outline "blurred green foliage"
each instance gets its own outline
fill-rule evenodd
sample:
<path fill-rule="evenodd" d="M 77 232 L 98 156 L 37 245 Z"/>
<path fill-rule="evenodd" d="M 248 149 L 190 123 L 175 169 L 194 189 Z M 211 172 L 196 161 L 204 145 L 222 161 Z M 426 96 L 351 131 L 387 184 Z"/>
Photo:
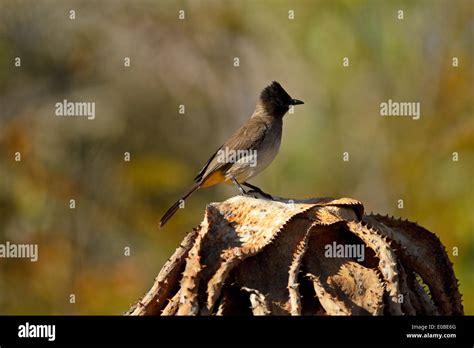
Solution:
<path fill-rule="evenodd" d="M 408 218 L 437 233 L 449 252 L 464 295 L 465 312 L 474 315 L 474 217 L 472 213 L 474 158 L 473 80 L 474 5 L 472 1 L 429 0 L 407 1 L 82 1 L 0 1 L 0 243 L 39 243 L 39 261 L 0 259 L 0 314 L 121 314 L 151 286 L 153 278 L 187 231 L 200 222 L 206 203 L 223 200 L 238 193 L 233 187 L 213 188 L 196 193 L 162 231 L 157 229 L 158 220 L 169 205 L 183 193 L 208 157 L 252 113 L 259 91 L 273 80 L 280 81 L 293 97 L 306 101 L 286 118 L 281 151 L 274 163 L 253 182 L 274 195 L 296 198 L 325 196 L 358 198 L 369 210 Z M 421 120 L 379 116 L 379 104 L 388 100 L 421 102 Z M 54 104 L 63 100 L 96 102 L 96 119 L 55 117 Z M 76 210 L 68 209 L 71 197 L 77 200 Z M 177 113 L 180 103 L 187 107 L 184 116 Z M 344 151 L 350 152 L 350 162 L 341 161 Z M 14 67 L 14 57 L 21 57 L 22 67 Z M 342 57 L 350 58 L 350 67 L 343 68 Z M 185 9 L 186 20 L 177 19 L 180 9 Z M 13 161 L 17 150 L 22 153 L 22 162 Z M 69 20 L 69 10 L 76 10 L 76 20 Z M 397 10 L 404 10 L 404 20 L 397 20 Z M 240 67 L 233 67 L 233 57 L 240 57 Z M 452 67 L 452 57 L 459 57 L 459 67 Z M 459 162 L 452 162 L 452 152 L 459 152 Z M 397 199 L 404 199 L 404 209 L 397 209 Z M 131 67 L 124 67 L 124 57 L 131 58 Z M 124 162 L 124 152 L 131 153 L 131 162 Z M 70 294 L 76 294 L 76 304 L 69 303 Z M 295 12 L 295 20 L 288 19 L 288 10 Z M 454 247 L 459 248 L 459 257 L 451 254 Z M 130 247 L 131 256 L 124 256 L 125 247 Z"/>

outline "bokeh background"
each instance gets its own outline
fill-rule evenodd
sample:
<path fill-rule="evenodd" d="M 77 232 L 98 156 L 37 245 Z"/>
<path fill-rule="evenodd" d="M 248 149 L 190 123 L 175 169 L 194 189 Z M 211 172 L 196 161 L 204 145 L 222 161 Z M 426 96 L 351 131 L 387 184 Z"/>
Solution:
<path fill-rule="evenodd" d="M 207 158 L 252 113 L 260 90 L 273 80 L 279 81 L 293 97 L 306 101 L 286 118 L 280 156 L 253 182 L 269 193 L 292 198 L 343 196 L 362 200 L 367 210 L 408 218 L 437 233 L 447 248 L 461 286 L 466 313 L 474 315 L 474 188 L 474 83 L 474 2 L 469 0 L 365 1 L 16 1 L 0 0 L 0 243 L 39 243 L 39 261 L 0 259 L 0 314 L 121 314 L 149 289 L 157 272 L 187 232 L 201 221 L 206 203 L 224 200 L 238 193 L 233 187 L 216 187 L 197 192 L 162 231 L 156 227 L 162 214 L 188 187 Z M 63 100 L 96 102 L 96 119 L 55 117 L 55 103 Z M 421 119 L 379 116 L 380 103 L 388 100 L 421 102 Z M 22 162 L 13 161 L 17 150 L 22 153 Z M 76 199 L 76 210 L 69 209 L 69 199 Z M 14 67 L 14 57 L 21 57 L 21 67 Z M 343 67 L 342 58 L 349 57 L 350 67 Z M 76 20 L 69 19 L 69 10 L 76 10 Z M 452 57 L 459 58 L 459 67 L 452 67 Z M 124 161 L 124 152 L 131 152 L 131 162 Z M 452 152 L 459 152 L 459 162 L 452 161 Z M 342 153 L 348 151 L 351 159 L 344 163 Z M 178 20 L 179 10 L 185 10 L 185 20 Z M 124 67 L 124 57 L 130 57 L 131 67 Z M 179 104 L 185 105 L 185 115 L 178 113 Z M 399 9 L 404 10 L 404 20 L 397 19 Z M 460 248 L 458 257 L 451 254 L 453 247 Z M 404 209 L 397 208 L 399 198 L 404 200 Z M 294 10 L 294 20 L 288 19 L 289 10 Z M 234 58 L 239 57 L 240 67 L 234 67 Z M 70 303 L 70 294 L 76 295 L 76 303 Z M 128 246 L 131 256 L 123 255 Z"/>

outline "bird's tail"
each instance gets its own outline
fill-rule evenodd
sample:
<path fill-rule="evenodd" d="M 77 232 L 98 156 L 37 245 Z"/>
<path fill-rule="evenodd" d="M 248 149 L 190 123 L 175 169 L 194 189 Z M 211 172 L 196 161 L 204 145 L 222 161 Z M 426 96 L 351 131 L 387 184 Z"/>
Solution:
<path fill-rule="evenodd" d="M 179 208 L 181 203 L 185 200 L 194 192 L 200 187 L 200 183 L 195 183 L 190 189 L 187 194 L 186 194 L 172 205 L 163 216 L 160 221 L 159 226 L 160 228 L 164 226 L 167 221 L 174 215 Z"/>

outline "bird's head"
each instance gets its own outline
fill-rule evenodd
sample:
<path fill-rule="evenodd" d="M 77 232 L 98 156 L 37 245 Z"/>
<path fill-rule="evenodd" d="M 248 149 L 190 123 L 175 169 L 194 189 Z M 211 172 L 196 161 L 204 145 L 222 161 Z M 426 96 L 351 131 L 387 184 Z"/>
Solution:
<path fill-rule="evenodd" d="M 304 104 L 302 101 L 292 98 L 283 88 L 278 82 L 274 81 L 270 85 L 263 89 L 260 96 L 260 101 L 263 106 L 264 110 L 270 115 L 276 117 L 283 117 L 292 105 Z"/>

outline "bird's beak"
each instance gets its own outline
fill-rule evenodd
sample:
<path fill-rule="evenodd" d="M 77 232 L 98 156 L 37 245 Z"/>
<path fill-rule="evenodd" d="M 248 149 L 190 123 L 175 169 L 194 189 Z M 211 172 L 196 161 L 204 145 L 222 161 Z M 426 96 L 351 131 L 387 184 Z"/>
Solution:
<path fill-rule="evenodd" d="M 291 101 L 291 105 L 297 105 L 304 104 L 304 102 L 300 100 L 296 99 L 292 99 Z"/>

